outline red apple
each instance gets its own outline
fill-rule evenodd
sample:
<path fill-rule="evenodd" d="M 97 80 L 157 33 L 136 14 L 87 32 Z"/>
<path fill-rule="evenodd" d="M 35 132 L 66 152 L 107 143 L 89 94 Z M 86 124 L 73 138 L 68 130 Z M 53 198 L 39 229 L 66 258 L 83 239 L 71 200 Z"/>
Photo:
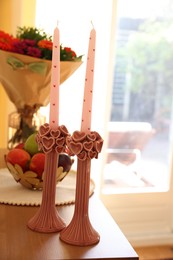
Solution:
<path fill-rule="evenodd" d="M 17 144 L 14 148 L 14 149 L 18 148 L 19 149 L 24 149 L 24 143 L 21 143 Z"/>
<path fill-rule="evenodd" d="M 6 156 L 6 161 L 14 165 L 17 164 L 21 166 L 23 170 L 25 170 L 30 159 L 31 158 L 29 153 L 22 149 L 16 148 L 11 150 L 10 150 Z"/>
<path fill-rule="evenodd" d="M 31 159 L 29 168 L 31 168 L 29 169 L 37 173 L 38 177 L 42 177 L 43 172 L 44 170 L 45 158 L 45 154 L 43 153 L 36 153 Z"/>

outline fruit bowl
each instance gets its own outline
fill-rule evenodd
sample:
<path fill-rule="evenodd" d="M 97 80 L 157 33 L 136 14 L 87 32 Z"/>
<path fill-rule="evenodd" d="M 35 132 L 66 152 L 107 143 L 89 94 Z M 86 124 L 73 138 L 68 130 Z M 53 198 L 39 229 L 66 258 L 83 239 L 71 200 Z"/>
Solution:
<path fill-rule="evenodd" d="M 6 166 L 16 182 L 19 183 L 26 188 L 34 190 L 42 190 L 43 188 L 44 172 L 43 174 L 40 178 L 37 173 L 33 171 L 29 170 L 25 171 L 24 172 L 21 166 L 17 164 L 14 165 L 8 162 L 6 162 Z M 61 166 L 60 165 L 57 169 L 57 173 L 56 178 L 57 183 L 63 180 L 68 173 L 70 171 L 64 171 L 63 167 Z"/>
<path fill-rule="evenodd" d="M 10 150 L 4 157 L 6 165 L 9 171 L 13 177 L 15 181 L 19 183 L 23 186 L 29 189 L 36 190 L 42 190 L 43 186 L 44 176 L 44 172 L 45 154 L 41 152 L 39 152 L 31 156 L 31 155 L 27 153 L 24 149 L 15 148 L 15 149 Z M 56 178 L 57 183 L 63 180 L 70 170 L 72 165 L 74 161 L 69 155 L 65 153 L 61 153 L 60 155 L 59 153 L 59 158 L 57 167 Z"/>
<path fill-rule="evenodd" d="M 40 150 L 36 141 L 36 133 L 30 135 L 27 139 L 25 143 L 21 143 L 12 149 L 8 151 L 8 152 L 4 157 L 6 165 L 9 171 L 12 175 L 15 181 L 19 183 L 23 186 L 29 189 L 36 190 L 42 190 L 43 186 L 44 178 L 44 168 L 46 156 L 44 152 Z M 70 170 L 72 165 L 74 161 L 67 153 L 59 153 L 59 160 L 58 160 L 56 176 L 57 183 L 63 180 Z"/>

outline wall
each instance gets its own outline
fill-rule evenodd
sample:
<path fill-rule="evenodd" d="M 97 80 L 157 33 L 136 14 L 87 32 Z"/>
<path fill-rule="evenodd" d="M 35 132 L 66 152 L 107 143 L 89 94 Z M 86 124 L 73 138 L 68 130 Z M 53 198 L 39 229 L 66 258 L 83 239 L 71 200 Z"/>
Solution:
<path fill-rule="evenodd" d="M 16 28 L 18 26 L 33 26 L 35 23 L 35 18 L 36 0 L 1 0 L 0 3 L 0 8 L 1 12 L 0 19 L 0 29 L 12 34 L 15 34 Z M 5 92 L 2 85 L 0 83 L 0 147 L 6 148 L 7 144 L 8 132 L 8 114 L 15 110 L 15 108 L 13 104 L 9 101 L 8 97 Z"/>

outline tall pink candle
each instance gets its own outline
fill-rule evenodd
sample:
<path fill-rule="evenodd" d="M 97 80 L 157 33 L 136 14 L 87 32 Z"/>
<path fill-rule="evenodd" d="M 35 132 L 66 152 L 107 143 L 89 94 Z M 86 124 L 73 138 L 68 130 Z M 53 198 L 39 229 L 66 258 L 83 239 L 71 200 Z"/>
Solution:
<path fill-rule="evenodd" d="M 95 29 L 92 29 L 90 33 L 89 44 L 87 62 L 86 74 L 85 81 L 84 95 L 83 104 L 82 118 L 81 125 L 81 131 L 88 132 L 90 131 L 91 125 L 92 107 L 93 86 L 94 73 L 95 55 L 95 50 L 96 34 Z"/>
<path fill-rule="evenodd" d="M 59 125 L 59 95 L 60 77 L 60 52 L 59 33 L 59 29 L 56 27 L 54 31 L 53 39 L 53 43 L 52 62 L 52 69 L 51 80 L 50 99 L 50 108 L 49 121 L 50 127 L 54 129 L 55 128 Z"/>

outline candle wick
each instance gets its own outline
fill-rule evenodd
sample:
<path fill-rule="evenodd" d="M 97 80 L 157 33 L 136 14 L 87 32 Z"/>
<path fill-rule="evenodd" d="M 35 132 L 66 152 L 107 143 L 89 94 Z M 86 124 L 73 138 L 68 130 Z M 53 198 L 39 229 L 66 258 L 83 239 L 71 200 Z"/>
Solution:
<path fill-rule="evenodd" d="M 91 24 L 94 30 L 94 25 L 91 19 Z"/>

